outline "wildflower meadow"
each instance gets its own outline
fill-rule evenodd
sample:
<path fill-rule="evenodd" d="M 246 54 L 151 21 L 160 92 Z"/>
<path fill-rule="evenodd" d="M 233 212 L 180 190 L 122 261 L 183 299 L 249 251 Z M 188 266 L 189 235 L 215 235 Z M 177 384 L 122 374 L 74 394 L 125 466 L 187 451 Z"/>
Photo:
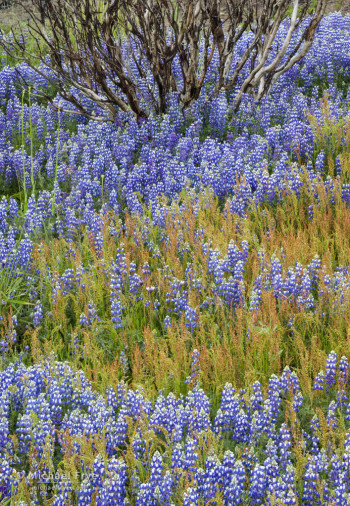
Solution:
<path fill-rule="evenodd" d="M 30 67 L 1 54 L 0 77 L 0 505 L 196 506 L 276 505 L 350 505 L 350 98 L 350 17 L 333 12 L 322 19 L 310 52 L 278 80 L 269 94 L 257 103 L 246 94 L 237 113 L 231 108 L 234 90 L 211 95 L 216 78 L 217 52 L 213 55 L 199 99 L 183 112 L 175 94 L 169 93 L 167 113 L 138 120 L 130 113 L 120 111 L 114 122 L 93 121 L 98 106 L 85 98 L 93 119 L 65 112 L 65 99 L 53 95 L 49 78 L 40 78 Z M 144 94 L 144 110 L 152 111 L 146 95 L 152 77 L 146 75 L 139 85 Z M 253 35 L 248 30 L 237 46 L 237 59 Z M 38 92 L 41 88 L 54 97 L 56 110 Z M 282 24 L 275 42 L 283 41 L 289 23 Z"/>

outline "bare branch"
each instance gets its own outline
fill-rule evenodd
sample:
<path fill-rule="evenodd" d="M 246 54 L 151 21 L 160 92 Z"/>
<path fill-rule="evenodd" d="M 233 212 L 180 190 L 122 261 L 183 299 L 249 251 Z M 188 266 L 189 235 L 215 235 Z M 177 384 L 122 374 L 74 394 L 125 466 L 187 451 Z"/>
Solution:
<path fill-rule="evenodd" d="M 146 118 L 150 108 L 159 114 L 166 112 L 168 93 L 177 92 L 182 109 L 192 105 L 199 96 L 206 82 L 208 71 L 215 58 L 217 65 L 217 80 L 211 91 L 216 95 L 222 90 L 236 89 L 234 108 L 238 109 L 245 93 L 252 93 L 256 101 L 266 95 L 279 77 L 307 54 L 312 44 L 316 29 L 325 13 L 327 0 L 305 0 L 301 6 L 298 0 L 180 0 L 57 0 L 32 0 L 33 10 L 29 10 L 23 1 L 18 1 L 26 10 L 31 20 L 29 30 L 30 35 L 36 42 L 36 49 L 31 53 L 23 40 L 25 34 L 18 29 L 12 31 L 12 45 L 3 38 L 0 43 L 7 53 L 30 65 L 41 76 L 46 78 L 63 99 L 72 104 L 75 112 L 91 119 L 91 109 L 81 97 L 87 98 L 101 110 L 99 120 L 114 120 L 120 111 L 131 112 L 138 118 Z M 284 37 L 280 42 L 281 26 L 289 18 L 289 25 Z M 246 40 L 246 48 L 238 56 L 237 45 Z M 292 5 L 292 15 L 288 18 L 288 10 Z"/>

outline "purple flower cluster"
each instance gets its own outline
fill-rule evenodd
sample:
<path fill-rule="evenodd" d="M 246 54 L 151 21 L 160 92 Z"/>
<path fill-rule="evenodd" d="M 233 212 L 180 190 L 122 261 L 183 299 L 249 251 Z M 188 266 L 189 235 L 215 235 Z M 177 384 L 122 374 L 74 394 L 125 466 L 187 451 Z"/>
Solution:
<path fill-rule="evenodd" d="M 315 297 L 320 301 L 328 301 L 331 294 L 335 295 L 335 300 L 334 304 L 339 304 L 340 307 L 349 289 L 349 282 L 348 269 L 339 269 L 331 275 L 325 273 L 325 267 L 321 265 L 319 257 L 315 256 L 309 265 L 304 267 L 300 262 L 296 263 L 294 268 L 290 267 L 283 273 L 281 260 L 275 255 L 270 262 L 265 261 L 261 272 L 254 282 L 254 287 L 251 293 L 249 307 L 253 311 L 258 309 L 263 291 L 273 291 L 275 298 L 280 301 L 296 302 L 299 308 L 304 308 L 307 310 L 311 310 L 315 309 L 316 302 Z M 335 305 L 333 309 L 337 309 Z"/>
<path fill-rule="evenodd" d="M 27 367 L 20 362 L 9 366 L 0 374 L 0 452 L 1 456 L 0 481 L 1 500 L 15 496 L 20 487 L 32 484 L 34 479 L 51 486 L 43 489 L 28 487 L 33 500 L 43 500 L 50 489 L 55 504 L 73 503 L 72 484 L 78 485 L 77 504 L 89 504 L 93 493 L 99 504 L 124 504 L 127 499 L 141 505 L 170 504 L 180 489 L 184 494 L 184 504 L 202 504 L 221 496 L 227 505 L 243 503 L 244 498 L 251 504 L 273 504 L 273 500 L 288 504 L 320 504 L 325 500 L 345 505 L 350 489 L 348 474 L 348 454 L 350 450 L 350 415 L 345 416 L 347 435 L 342 453 L 329 439 L 325 446 L 321 441 L 318 414 L 314 416 L 298 436 L 295 430 L 296 425 L 285 422 L 285 414 L 289 409 L 297 419 L 304 403 L 302 391 L 296 374 L 287 367 L 281 376 L 271 376 L 267 392 L 263 394 L 260 383 L 256 382 L 246 391 L 236 392 L 230 383 L 224 387 L 219 408 L 212 419 L 209 398 L 198 385 L 184 397 L 159 395 L 155 403 L 150 403 L 142 392 L 129 389 L 122 381 L 115 391 L 109 388 L 104 396 L 95 392 L 82 373 L 73 371 L 69 365 L 48 358 L 35 366 Z M 338 364 L 336 353 L 332 352 L 327 360 L 323 401 L 327 401 L 325 414 L 330 431 L 335 431 L 344 413 L 350 413 L 348 370 L 348 361 L 344 356 Z M 78 477 L 63 473 L 64 465 L 72 456 L 76 457 Z M 155 443 L 162 434 L 167 436 L 162 450 L 149 451 L 151 438 Z M 303 457 L 302 477 L 296 468 L 298 451 Z M 52 460 L 55 452 L 60 452 L 62 462 L 60 468 Z M 130 451 L 140 463 L 135 467 L 131 466 Z M 215 449 L 221 445 L 231 448 L 218 454 Z M 203 446 L 208 449 L 204 461 L 201 456 Z M 342 401 L 333 399 L 341 389 Z M 18 445 L 13 444 L 13 435 L 17 435 Z M 188 487 L 181 489 L 185 477 Z M 198 358 L 195 352 L 193 369 Z"/>
<path fill-rule="evenodd" d="M 0 140 L 2 148 L 0 160 L 0 172 L 8 185 L 26 182 L 28 190 L 32 183 L 31 178 L 46 177 L 52 181 L 56 172 L 58 183 L 63 186 L 69 182 L 72 190 L 68 195 L 56 186 L 55 204 L 64 204 L 64 220 L 55 227 L 71 239 L 77 224 L 79 201 L 84 207 L 82 220 L 91 230 L 97 240 L 100 226 L 93 213 L 94 199 L 103 199 L 106 207 L 119 211 L 122 201 L 133 212 L 141 211 L 140 194 L 144 203 L 156 206 L 159 196 L 176 197 L 189 183 L 198 189 L 210 186 L 218 197 L 230 196 L 232 209 L 243 214 L 248 201 L 274 200 L 284 188 L 286 175 L 290 186 L 297 192 L 298 177 L 290 171 L 287 163 L 291 152 L 310 160 L 309 168 L 317 174 L 323 174 L 326 158 L 325 151 L 317 152 L 314 136 L 307 114 L 308 109 L 323 121 L 317 96 L 308 97 L 309 81 L 315 74 L 315 67 L 320 78 L 325 73 L 328 79 L 332 113 L 337 119 L 346 115 L 346 100 L 336 83 L 347 78 L 347 42 L 346 35 L 349 31 L 349 18 L 334 13 L 323 20 L 319 28 L 315 44 L 305 59 L 282 77 L 271 94 L 256 108 L 246 96 L 241 115 L 229 120 L 230 99 L 222 94 L 210 104 L 205 91 L 188 115 L 186 123 L 176 103 L 170 96 L 169 114 L 161 119 L 152 117 L 148 122 L 138 125 L 131 117 L 124 126 L 80 122 L 72 135 L 69 117 L 62 114 L 58 136 L 58 114 L 33 102 L 30 108 L 21 104 L 21 98 L 18 94 L 15 70 L 4 67 L 0 73 L 0 87 L 3 91 L 0 100 L 3 111 L 0 116 Z M 52 208 L 48 203 L 54 196 L 45 190 L 36 201 L 29 199 L 25 220 L 25 228 L 28 233 L 40 228 L 50 216 Z M 14 138 L 18 133 L 20 118 L 27 125 L 30 117 L 38 136 L 39 148 L 35 144 L 33 159 L 20 147 L 13 149 Z M 43 86 L 31 69 L 22 65 L 20 71 L 24 73 L 28 83 Z M 207 81 L 215 80 L 215 57 Z M 25 142 L 30 144 L 29 131 L 24 131 Z M 209 127 L 209 134 L 203 142 L 202 137 Z M 242 47 L 236 51 L 244 50 L 246 41 L 242 40 Z M 245 182 L 237 185 L 237 179 L 244 178 Z M 208 110 L 208 126 L 205 119 Z M 341 47 L 338 53 L 335 47 Z"/>
<path fill-rule="evenodd" d="M 299 197 L 304 183 L 313 188 L 315 203 L 309 206 L 308 218 L 313 219 L 318 197 L 317 185 L 323 185 L 334 205 L 334 181 L 330 176 L 322 180 L 329 153 L 318 147 L 308 116 L 309 110 L 322 125 L 324 119 L 317 94 L 308 94 L 316 71 L 328 84 L 330 114 L 337 120 L 347 115 L 347 99 L 338 83 L 348 79 L 347 35 L 350 29 L 350 18 L 333 13 L 325 18 L 318 29 L 315 45 L 303 61 L 283 76 L 270 95 L 257 106 L 246 97 L 240 115 L 231 117 L 229 96 L 222 94 L 211 103 L 204 90 L 196 105 L 184 117 L 179 109 L 175 95 L 170 97 L 168 114 L 161 118 L 151 116 L 149 121 L 139 124 L 132 118 L 121 115 L 115 125 L 78 121 L 72 130 L 72 120 L 62 113 L 59 119 L 57 113 L 32 101 L 31 107 L 21 103 L 15 70 L 5 66 L 0 71 L 0 175 L 7 189 L 17 185 L 30 193 L 25 207 L 19 210 L 17 199 L 11 198 L 0 201 L 0 269 L 26 269 L 30 263 L 34 240 L 48 230 L 71 243 L 78 235 L 87 234 L 98 259 L 103 254 L 105 217 L 110 209 L 118 213 L 142 214 L 145 208 L 150 210 L 150 224 L 164 229 L 166 221 L 173 213 L 170 203 L 185 191 L 192 192 L 193 206 L 197 205 L 199 197 L 205 190 L 226 201 L 226 210 L 244 217 L 249 205 L 278 202 L 290 193 Z M 165 328 L 170 325 L 172 317 L 183 315 L 186 328 L 196 330 L 203 309 L 217 303 L 237 307 L 248 305 L 252 311 L 258 310 L 264 290 L 272 290 L 277 300 L 295 301 L 300 309 L 315 310 L 317 301 L 335 294 L 340 305 L 345 301 L 348 287 L 348 273 L 338 272 L 329 277 L 310 266 L 297 266 L 279 271 L 272 258 L 270 273 L 265 267 L 254 282 L 254 288 L 248 293 L 244 277 L 249 245 L 244 240 L 240 245 L 232 244 L 224 257 L 209 244 L 201 245 L 208 256 L 208 278 L 205 282 L 190 265 L 185 279 L 173 279 L 166 299 L 169 306 L 162 316 Z M 147 274 L 139 275 L 140 265 L 128 266 L 127 276 L 120 272 L 118 257 L 110 273 L 110 316 L 116 328 L 122 328 L 125 291 L 130 302 L 142 301 L 158 310 L 159 298 L 150 301 L 144 291 L 152 289 L 147 284 Z M 52 299 L 79 286 L 83 266 L 78 273 L 70 269 L 52 281 Z M 211 284 L 210 292 L 197 308 L 190 301 L 189 290 L 201 293 Z M 18 125 L 27 125 L 30 119 L 37 136 L 32 157 L 26 147 L 33 142 L 27 130 Z M 30 195 L 32 181 L 49 181 L 48 189 Z M 157 246 L 149 240 L 146 222 L 142 237 L 153 256 L 158 255 Z M 46 86 L 38 81 L 32 70 L 20 65 L 28 83 Z M 188 243 L 179 240 L 177 255 L 182 259 L 189 255 Z M 334 153 L 337 178 L 341 176 L 341 153 Z M 81 325 L 90 326 L 90 318 L 82 307 Z M 215 80 L 215 56 L 208 77 L 208 83 Z M 348 202 L 348 184 L 342 183 L 342 200 Z M 41 325 L 40 307 L 32 318 L 35 326 Z M 25 148 L 16 144 L 18 136 L 25 139 Z M 292 163 L 301 159 L 305 162 L 304 169 Z M 244 39 L 237 51 L 244 51 Z M 118 234 L 110 225 L 110 235 Z M 195 232 L 201 243 L 201 230 Z M 163 235 L 162 242 L 167 243 L 168 237 Z"/>
<path fill-rule="evenodd" d="M 244 217 L 249 205 L 279 202 L 284 195 L 293 194 L 299 197 L 304 183 L 314 189 L 315 203 L 309 206 L 308 217 L 312 221 L 318 200 L 317 185 L 322 185 L 334 205 L 334 179 L 323 177 L 329 152 L 319 148 L 307 114 L 311 112 L 321 126 L 324 120 L 317 93 L 309 93 L 316 75 L 328 83 L 330 113 L 337 121 L 347 115 L 347 99 L 340 84 L 348 79 L 347 35 L 350 29 L 349 17 L 333 14 L 326 17 L 320 25 L 311 52 L 296 66 L 283 76 L 270 95 L 256 107 L 247 96 L 239 116 L 230 114 L 230 97 L 222 94 L 211 103 L 204 86 L 202 95 L 184 118 L 174 96 L 170 96 L 168 114 L 161 118 L 151 116 L 148 121 L 138 124 L 134 119 L 121 114 L 116 124 L 97 124 L 80 119 L 72 129 L 72 119 L 42 106 L 33 99 L 31 107 L 21 103 L 16 71 L 6 66 L 0 70 L 0 175 L 10 194 L 15 186 L 28 191 L 28 202 L 19 209 L 17 200 L 11 197 L 0 202 L 0 268 L 12 271 L 29 268 L 34 239 L 48 231 L 71 242 L 81 234 L 88 234 L 97 257 L 101 259 L 105 239 L 104 224 L 108 211 L 113 210 L 123 218 L 125 211 L 141 215 L 146 207 L 150 212 L 150 224 L 162 228 L 173 213 L 171 203 L 183 192 L 192 193 L 193 207 L 197 205 L 199 197 L 205 190 L 226 201 L 226 210 Z M 348 273 L 340 272 L 328 277 L 309 266 L 296 266 L 280 272 L 271 265 L 271 273 L 265 267 L 255 281 L 253 289 L 249 294 L 244 279 L 249 245 L 243 240 L 240 245 L 232 244 L 224 257 L 209 244 L 201 244 L 208 257 L 208 279 L 206 283 L 190 265 L 185 279 L 173 279 L 166 299 L 169 306 L 161 317 L 168 328 L 172 317 L 183 315 L 186 328 L 196 330 L 203 309 L 217 303 L 237 307 L 248 305 L 252 311 L 258 310 L 264 290 L 272 290 L 277 300 L 297 301 L 299 308 L 316 309 L 315 299 L 325 300 L 335 293 L 340 306 L 344 301 L 348 286 Z M 111 268 L 109 301 L 111 319 L 117 329 L 122 328 L 125 291 L 130 303 L 143 301 L 158 310 L 159 298 L 151 301 L 144 291 L 159 288 L 147 286 L 147 274 L 139 275 L 139 265 L 129 265 L 127 275 L 120 272 L 118 257 Z M 83 266 L 77 273 L 71 269 L 52 280 L 52 301 L 60 293 L 64 296 L 79 285 Z M 31 85 L 47 86 L 43 79 L 39 81 L 31 69 L 21 64 L 21 71 Z M 189 290 L 201 293 L 211 284 L 210 292 L 197 308 L 190 301 Z M 148 236 L 146 222 L 142 238 L 154 257 L 160 254 Z M 186 241 L 178 241 L 177 254 L 182 260 L 190 253 Z M 44 180 L 48 181 L 48 189 L 31 194 L 31 184 Z M 341 176 L 341 152 L 333 153 L 337 179 Z M 208 84 L 215 81 L 215 56 L 208 74 Z M 349 202 L 349 185 L 342 183 L 342 201 Z M 81 324 L 89 327 L 91 319 L 82 307 Z M 41 324 L 40 308 L 36 308 L 33 322 L 36 327 Z M 27 127 L 29 118 L 37 137 L 34 142 Z M 247 33 L 237 51 L 239 56 L 251 34 Z M 304 169 L 292 163 L 304 159 Z M 25 146 L 18 146 L 17 137 L 24 139 Z M 110 225 L 110 235 L 117 235 L 116 230 Z M 169 239 L 164 233 L 161 241 L 166 244 Z M 196 230 L 198 239 L 201 243 L 201 230 Z M 287 24 L 278 36 L 283 38 Z"/>
<path fill-rule="evenodd" d="M 246 275 L 246 265 L 251 247 L 245 239 L 238 246 L 233 240 L 229 244 L 226 252 L 220 251 L 204 240 L 198 228 L 196 244 L 203 252 L 203 263 L 199 263 L 194 254 L 193 246 L 187 248 L 191 258 L 186 264 L 183 276 L 176 277 L 168 261 L 167 248 L 160 250 L 150 238 L 154 235 L 154 225 L 143 224 L 142 231 L 144 242 L 143 247 L 152 259 L 152 266 L 143 264 L 133 252 L 128 262 L 122 245 L 118 250 L 115 258 L 104 261 L 104 273 L 106 281 L 106 300 L 109 304 L 110 318 L 117 330 L 123 328 L 126 309 L 132 308 L 139 303 L 145 308 L 151 305 L 157 314 L 162 315 L 163 327 L 167 330 L 173 321 L 183 319 L 185 326 L 192 332 L 197 328 L 201 317 L 215 307 L 224 306 L 231 308 L 245 307 L 252 312 L 258 311 L 265 295 L 271 293 L 278 303 L 295 304 L 297 311 L 316 311 L 321 315 L 326 305 L 335 314 L 340 312 L 348 299 L 350 282 L 348 268 L 338 268 L 331 275 L 316 255 L 307 266 L 297 261 L 293 267 L 285 265 L 285 260 L 282 252 L 280 258 L 275 255 L 269 260 L 265 255 L 259 271 L 251 284 Z M 50 283 L 47 287 L 52 303 L 56 304 L 58 296 L 68 299 L 72 295 L 85 288 L 85 284 L 90 278 L 92 283 L 95 277 L 94 270 L 79 263 L 78 267 L 66 269 L 61 275 L 56 271 L 49 273 Z M 91 328 L 100 321 L 99 309 L 90 300 L 77 315 L 78 322 L 82 328 Z M 39 300 L 35 306 L 32 320 L 35 328 L 41 326 L 44 318 L 42 304 Z M 172 213 L 173 219 L 181 219 L 182 208 L 175 210 L 170 206 L 166 206 L 167 213 Z M 160 269 L 165 273 L 166 284 L 151 273 Z M 167 233 L 163 232 L 163 243 L 170 239 Z M 47 272 L 38 270 L 39 274 L 46 278 Z M 197 305 L 193 304 L 192 300 L 198 300 Z M 207 273 L 203 277 L 203 270 Z"/>
<path fill-rule="evenodd" d="M 349 270 L 339 266 L 331 273 L 316 255 L 309 263 L 288 265 L 281 250 L 269 259 L 262 249 L 255 252 L 261 264 L 251 282 L 247 282 L 250 254 L 256 247 L 238 231 L 233 241 L 219 250 L 207 239 L 200 222 L 191 231 L 184 217 L 189 210 L 183 202 L 185 196 L 195 217 L 201 205 L 208 209 L 217 198 L 226 219 L 231 212 L 244 219 L 249 208 L 280 204 L 288 194 L 299 200 L 306 186 L 313 201 L 307 203 L 307 219 L 315 222 L 322 192 L 327 196 L 330 208 L 334 210 L 337 195 L 347 207 L 350 202 L 350 190 L 342 170 L 343 139 L 332 153 L 319 143 L 308 116 L 309 111 L 321 126 L 326 122 L 319 99 L 327 90 L 329 113 L 336 122 L 347 117 L 348 103 L 350 17 L 333 14 L 326 17 L 317 29 L 316 40 L 309 54 L 280 79 L 269 96 L 256 105 L 246 96 L 240 114 L 232 115 L 230 93 L 210 100 L 209 91 L 215 81 L 217 59 L 214 55 L 201 96 L 193 107 L 182 115 L 175 95 L 169 96 L 168 113 L 162 118 L 151 115 L 147 122 L 139 122 L 122 113 L 114 124 L 97 124 L 80 118 L 76 122 L 32 100 L 32 106 L 22 105 L 16 70 L 4 65 L 0 71 L 0 191 L 14 196 L 0 200 L 0 275 L 13 281 L 24 274 L 33 308 L 28 320 L 36 329 L 45 328 L 47 300 L 54 308 L 61 299 L 75 305 L 77 325 L 86 333 L 98 327 L 105 313 L 120 334 L 127 328 L 130 308 L 149 309 L 166 332 L 179 319 L 191 333 L 200 327 L 203 316 L 221 306 L 248 309 L 253 319 L 267 297 L 275 298 L 277 305 L 289 304 L 299 311 L 340 313 L 349 297 Z M 315 377 L 311 404 L 294 371 L 286 367 L 280 376 L 271 375 L 266 391 L 258 381 L 237 392 L 231 384 L 225 384 L 217 410 L 201 386 L 199 351 L 193 350 L 186 394 L 160 393 L 152 403 L 141 389 L 133 390 L 123 381 L 101 396 L 82 373 L 51 357 L 30 367 L 21 360 L 9 365 L 9 351 L 18 338 L 16 316 L 1 317 L 0 353 L 5 360 L 0 375 L 0 503 L 27 497 L 33 503 L 120 505 L 172 505 L 179 499 L 189 506 L 213 503 L 219 498 L 224 505 L 253 504 L 319 505 L 332 503 L 345 506 L 350 500 L 350 407 L 348 358 L 330 352 L 324 370 Z M 34 245 L 45 233 L 66 240 L 73 258 L 75 239 L 88 240 L 104 284 L 101 300 L 80 297 L 97 275 L 85 257 L 57 269 L 42 262 L 35 273 L 30 272 Z M 23 64 L 20 69 L 32 86 L 48 86 Z M 126 351 L 119 354 L 123 377 L 126 381 L 130 368 Z M 180 275 L 166 253 L 172 249 L 185 271 Z M 247 32 L 236 49 L 238 59 L 252 34 Z M 109 259 L 107 245 L 110 238 L 117 243 L 117 253 Z M 77 357 L 79 335 L 73 331 L 71 355 Z M 334 178 L 326 173 L 331 156 L 334 163 Z M 141 224 L 139 229 L 128 226 L 129 215 Z M 146 82 L 139 82 L 148 109 Z M 277 36 L 277 45 L 286 33 L 287 23 Z M 33 140 L 27 127 L 29 119 L 36 133 Z M 190 246 L 185 234 L 192 232 L 195 241 Z M 181 79 L 178 62 L 174 62 L 176 76 Z M 292 333 L 295 323 L 294 316 L 288 321 Z M 128 238 L 128 248 L 122 243 L 123 235 Z"/>

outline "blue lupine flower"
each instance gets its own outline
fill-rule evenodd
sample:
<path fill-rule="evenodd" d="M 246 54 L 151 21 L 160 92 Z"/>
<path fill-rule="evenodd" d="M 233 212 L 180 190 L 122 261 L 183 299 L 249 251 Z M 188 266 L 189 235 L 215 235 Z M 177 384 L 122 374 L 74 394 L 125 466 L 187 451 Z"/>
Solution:
<path fill-rule="evenodd" d="M 337 364 L 337 356 L 336 354 L 333 350 L 328 356 L 326 364 L 325 377 L 327 389 L 329 389 L 334 385 L 336 380 Z"/>

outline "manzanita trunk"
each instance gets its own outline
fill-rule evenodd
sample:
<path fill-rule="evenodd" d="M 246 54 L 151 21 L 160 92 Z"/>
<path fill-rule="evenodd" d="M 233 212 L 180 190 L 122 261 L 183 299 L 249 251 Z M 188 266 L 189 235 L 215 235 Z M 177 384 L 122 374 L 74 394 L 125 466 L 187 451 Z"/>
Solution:
<path fill-rule="evenodd" d="M 17 29 L 13 30 L 11 44 L 3 37 L 0 43 L 9 54 L 19 56 L 44 77 L 47 72 L 32 61 L 44 63 L 55 75 L 49 80 L 62 98 L 73 105 L 75 111 L 89 118 L 113 121 L 120 110 L 133 112 L 137 118 L 147 118 L 150 108 L 158 114 L 166 112 L 168 92 L 175 92 L 183 109 L 192 105 L 198 98 L 204 85 L 208 70 L 216 51 L 218 55 L 217 79 L 212 91 L 216 95 L 222 90 L 236 89 L 233 108 L 238 110 L 244 93 L 251 93 L 257 101 L 267 94 L 278 78 L 306 55 L 312 44 L 317 27 L 325 13 L 327 0 L 263 0 L 184 0 L 180 2 L 173 0 L 32 0 L 34 9 L 29 12 L 31 19 L 29 32 L 38 42 L 37 51 L 30 54 Z M 282 44 L 276 50 L 275 43 L 278 30 L 285 19 L 289 19 L 289 27 Z M 249 42 L 237 61 L 236 45 L 249 30 L 251 34 Z M 101 116 L 92 115 L 81 97 L 87 97 L 101 108 Z M 181 79 L 174 74 L 174 59 L 181 68 Z M 246 75 L 243 83 L 239 80 L 244 70 Z M 291 49 L 293 35 L 297 37 Z M 246 65 L 250 68 L 247 75 Z"/>

